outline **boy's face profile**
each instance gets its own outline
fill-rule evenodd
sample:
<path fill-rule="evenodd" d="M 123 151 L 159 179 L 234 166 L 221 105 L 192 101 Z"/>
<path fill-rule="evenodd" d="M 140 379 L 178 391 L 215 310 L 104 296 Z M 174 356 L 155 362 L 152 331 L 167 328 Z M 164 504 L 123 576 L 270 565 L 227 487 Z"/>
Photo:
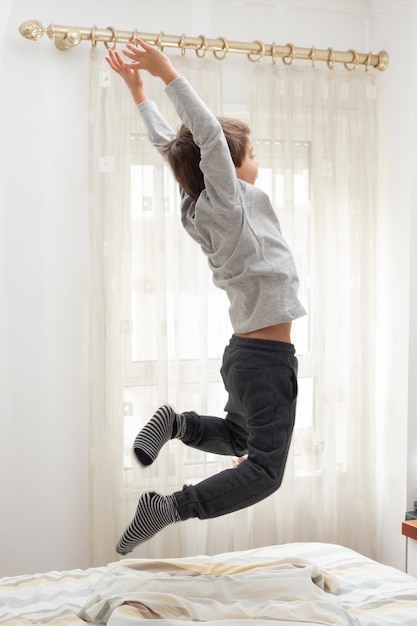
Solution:
<path fill-rule="evenodd" d="M 248 138 L 244 157 L 240 166 L 236 166 L 236 172 L 238 179 L 242 180 L 250 184 L 254 184 L 258 176 L 258 170 L 259 166 L 255 159 L 255 155 L 253 149 L 250 139 Z"/>

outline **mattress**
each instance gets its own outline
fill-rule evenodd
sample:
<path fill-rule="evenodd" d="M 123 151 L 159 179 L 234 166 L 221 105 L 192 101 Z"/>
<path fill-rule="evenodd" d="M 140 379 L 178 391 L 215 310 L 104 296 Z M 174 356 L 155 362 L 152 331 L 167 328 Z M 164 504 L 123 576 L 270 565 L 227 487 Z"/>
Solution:
<path fill-rule="evenodd" d="M 136 624 L 158 626 L 184 626 L 184 622 L 194 623 L 203 622 L 208 626 L 235 626 L 249 621 L 254 626 L 315 626 L 417 626 L 417 579 L 391 567 L 381 564 L 343 546 L 323 543 L 291 543 L 211 556 L 203 555 L 173 559 L 124 559 L 101 567 L 84 570 L 56 571 L 0 579 L 0 623 L 10 626 L 40 624 L 52 626 L 66 626 L 90 623 L 114 626 L 132 626 Z"/>

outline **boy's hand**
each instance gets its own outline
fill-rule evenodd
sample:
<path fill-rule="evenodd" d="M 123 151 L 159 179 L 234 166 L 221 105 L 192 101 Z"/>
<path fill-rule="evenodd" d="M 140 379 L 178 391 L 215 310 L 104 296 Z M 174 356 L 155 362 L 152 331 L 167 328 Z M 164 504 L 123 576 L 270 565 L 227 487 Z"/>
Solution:
<path fill-rule="evenodd" d="M 129 64 L 124 61 L 118 52 L 111 49 L 109 49 L 108 56 L 105 58 L 112 70 L 119 74 L 124 81 L 131 92 L 135 103 L 138 104 L 148 99 L 144 87 L 142 78 L 139 70 L 134 68 Z"/>
<path fill-rule="evenodd" d="M 123 51 L 123 54 L 133 61 L 125 66 L 137 70 L 146 70 L 152 75 L 161 78 L 167 84 L 180 76 L 172 65 L 169 57 L 155 47 L 148 44 L 137 37 L 136 41 L 142 47 L 138 48 L 129 43 Z"/>

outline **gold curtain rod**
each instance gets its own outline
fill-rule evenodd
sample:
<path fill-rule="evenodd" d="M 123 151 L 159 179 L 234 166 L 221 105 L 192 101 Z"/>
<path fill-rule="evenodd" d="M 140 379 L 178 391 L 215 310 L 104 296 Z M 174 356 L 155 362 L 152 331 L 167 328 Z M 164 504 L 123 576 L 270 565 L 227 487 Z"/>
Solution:
<path fill-rule="evenodd" d="M 310 61 L 314 66 L 316 61 L 326 62 L 329 68 L 333 69 L 336 63 L 342 63 L 346 70 L 356 70 L 359 65 L 364 65 L 367 72 L 372 67 L 382 71 L 388 67 L 389 57 L 387 51 L 382 51 L 377 54 L 370 53 L 360 53 L 353 49 L 344 52 L 336 51 L 332 48 L 322 49 L 297 47 L 289 42 L 285 45 L 266 44 L 259 40 L 248 42 L 230 41 L 223 37 L 209 39 L 202 35 L 196 37 L 167 35 L 163 32 L 155 34 L 149 33 L 142 33 L 136 30 L 132 31 L 121 31 L 109 26 L 104 29 L 95 27 L 86 28 L 56 25 L 51 24 L 46 28 L 37 20 L 31 20 L 23 23 L 18 30 L 22 36 L 30 40 L 37 41 L 45 34 L 54 41 L 58 50 L 66 50 L 77 45 L 82 41 L 90 41 L 94 48 L 98 42 L 103 42 L 106 48 L 116 48 L 118 44 L 132 42 L 138 37 L 151 44 L 161 48 L 179 48 L 183 56 L 187 50 L 194 50 L 196 55 L 202 59 L 209 51 L 219 60 L 223 60 L 229 53 L 236 53 L 245 54 L 250 62 L 256 63 L 266 57 L 271 57 L 273 64 L 280 58 L 284 64 L 290 65 L 297 59 Z"/>

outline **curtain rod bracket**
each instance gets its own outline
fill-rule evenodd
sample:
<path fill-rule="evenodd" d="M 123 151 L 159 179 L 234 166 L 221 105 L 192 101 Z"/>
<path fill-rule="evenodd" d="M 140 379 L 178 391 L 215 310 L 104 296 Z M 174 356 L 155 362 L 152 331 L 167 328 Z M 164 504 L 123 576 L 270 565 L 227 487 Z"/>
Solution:
<path fill-rule="evenodd" d="M 56 47 L 60 50 L 66 50 L 73 47 L 77 45 L 81 42 L 82 38 L 79 29 L 72 29 L 63 37 L 59 37 L 53 36 Z"/>

